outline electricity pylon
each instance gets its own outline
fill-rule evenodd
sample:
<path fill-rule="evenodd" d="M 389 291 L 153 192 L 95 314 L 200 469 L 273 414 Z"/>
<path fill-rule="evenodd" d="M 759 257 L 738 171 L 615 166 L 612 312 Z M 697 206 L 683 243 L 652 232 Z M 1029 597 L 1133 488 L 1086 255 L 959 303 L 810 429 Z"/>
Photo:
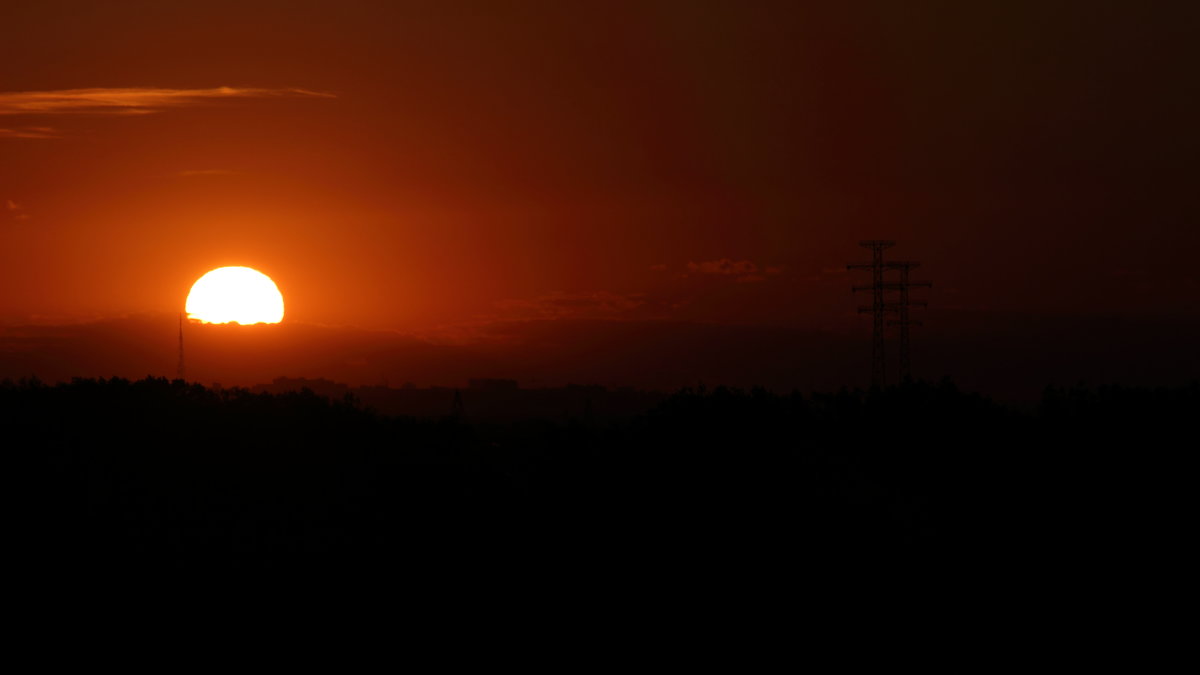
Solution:
<path fill-rule="evenodd" d="M 900 281 L 896 283 L 884 283 L 884 290 L 898 290 L 900 295 L 897 303 L 885 303 L 886 308 L 899 313 L 899 319 L 887 321 L 887 325 L 899 326 L 900 339 L 899 350 L 899 366 L 901 382 L 911 377 L 910 344 L 910 326 L 920 326 L 922 322 L 910 320 L 909 307 L 914 306 L 928 307 L 928 302 L 910 299 L 909 288 L 931 288 L 931 282 L 914 282 L 909 279 L 910 270 L 920 266 L 920 262 L 912 261 L 885 262 L 885 268 L 900 270 Z"/>
<path fill-rule="evenodd" d="M 869 240 L 860 242 L 860 246 L 872 250 L 872 262 L 847 265 L 847 270 L 869 270 L 872 274 L 872 285 L 851 287 L 855 291 L 872 291 L 872 305 L 859 307 L 859 313 L 871 312 L 873 316 L 872 369 L 872 386 L 878 388 L 886 384 L 885 371 L 884 334 L 885 326 L 899 326 L 899 369 L 901 382 L 911 376 L 910 343 L 910 326 L 922 324 L 910 318 L 909 308 L 915 306 L 927 307 L 927 302 L 910 299 L 909 291 L 913 288 L 930 288 L 932 283 L 911 281 L 909 272 L 921 265 L 915 261 L 883 261 L 883 251 L 896 243 L 889 240 Z M 900 275 L 899 282 L 885 282 L 883 273 L 887 270 L 898 270 Z M 884 297 L 886 291 L 899 291 L 898 301 L 890 302 Z M 887 311 L 898 314 L 900 318 L 885 321 L 884 316 Z"/>
<path fill-rule="evenodd" d="M 895 241 L 887 240 L 868 240 L 859 242 L 859 245 L 872 251 L 872 261 L 868 263 L 856 263 L 847 265 L 847 270 L 869 270 L 872 274 L 872 282 L 870 286 L 853 286 L 853 292 L 868 290 L 872 291 L 872 304 L 868 307 L 859 307 L 859 312 L 871 312 L 873 316 L 872 367 L 872 387 L 881 388 L 885 383 L 884 330 L 884 313 L 887 309 L 884 299 L 884 283 L 883 274 L 885 267 L 883 256 L 883 250 L 895 245 Z"/>

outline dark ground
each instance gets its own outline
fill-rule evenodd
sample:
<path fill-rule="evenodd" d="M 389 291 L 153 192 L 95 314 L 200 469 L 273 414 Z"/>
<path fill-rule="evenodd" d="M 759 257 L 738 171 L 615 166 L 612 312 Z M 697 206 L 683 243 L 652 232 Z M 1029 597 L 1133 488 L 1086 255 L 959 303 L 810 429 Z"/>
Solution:
<path fill-rule="evenodd" d="M 642 415 L 599 422 L 578 417 L 506 422 L 388 417 L 364 409 L 352 399 L 332 400 L 310 393 L 265 394 L 154 379 L 79 380 L 54 386 L 30 382 L 0 384 L 0 423 L 4 431 L 7 492 L 13 500 L 12 557 L 40 575 L 178 570 L 322 570 L 327 573 L 447 574 L 452 570 L 591 572 L 710 585 L 717 579 L 742 578 L 751 585 L 842 559 L 897 561 L 917 559 L 1051 564 L 1093 550 L 1153 547 L 1184 507 L 1185 454 L 1200 407 L 1200 386 L 1155 390 L 1118 388 L 1048 390 L 1035 412 L 1012 410 L 944 383 L 918 382 L 875 392 L 793 395 L 723 389 L 679 391 Z"/>

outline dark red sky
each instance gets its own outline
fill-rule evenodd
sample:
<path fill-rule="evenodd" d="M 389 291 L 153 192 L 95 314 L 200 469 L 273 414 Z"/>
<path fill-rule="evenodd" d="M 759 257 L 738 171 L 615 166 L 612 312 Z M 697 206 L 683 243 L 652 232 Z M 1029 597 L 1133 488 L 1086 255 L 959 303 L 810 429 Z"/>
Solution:
<path fill-rule="evenodd" d="M 1083 322 L 1105 317 L 1196 318 L 1199 125 L 1195 3 L 992 2 L 726 3 L 674 2 L 70 2 L 5 0 L 0 18 L 0 324 L 69 323 L 180 309 L 191 282 L 213 266 L 248 264 L 274 277 L 285 295 L 288 321 L 392 330 L 469 342 L 512 322 L 590 320 L 769 326 L 863 333 L 843 264 L 859 258 L 858 239 L 896 238 L 896 256 L 923 261 L 933 307 L 1011 330 L 1025 315 Z M 931 320 L 927 336 L 949 335 Z"/>

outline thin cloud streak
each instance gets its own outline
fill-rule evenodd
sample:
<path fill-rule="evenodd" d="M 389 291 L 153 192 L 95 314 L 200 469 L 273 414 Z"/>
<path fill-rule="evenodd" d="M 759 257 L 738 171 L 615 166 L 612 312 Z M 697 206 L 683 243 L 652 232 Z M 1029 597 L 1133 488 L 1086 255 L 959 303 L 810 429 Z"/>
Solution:
<path fill-rule="evenodd" d="M 243 88 L 219 87 L 207 89 L 119 88 L 93 88 L 46 91 L 0 92 L 0 115 L 43 115 L 76 113 L 93 114 L 141 114 L 157 112 L 167 108 L 197 105 L 214 100 L 285 97 L 337 98 L 334 94 L 294 88 Z"/>
<path fill-rule="evenodd" d="M 782 266 L 768 266 L 763 269 L 759 265 L 748 260 L 734 261 L 727 258 L 697 263 L 689 262 L 687 266 L 689 274 L 725 276 L 735 276 L 738 283 L 750 283 L 767 281 L 768 277 L 780 275 L 784 271 Z M 686 274 L 680 278 L 687 278 Z"/>
<path fill-rule="evenodd" d="M 28 221 L 31 217 L 25 210 L 23 206 L 11 199 L 6 199 L 4 202 L 4 208 L 15 221 Z"/>
<path fill-rule="evenodd" d="M 200 176 L 216 176 L 235 175 L 239 173 L 238 171 L 223 169 L 198 169 L 196 170 L 187 170 L 179 171 L 177 175 L 185 177 Z"/>
<path fill-rule="evenodd" d="M 531 299 L 509 299 L 496 302 L 495 306 L 507 314 L 509 319 L 516 318 L 558 319 L 567 318 L 610 318 L 626 314 L 646 304 L 643 294 L 621 294 L 604 291 L 588 293 L 571 293 L 557 292 Z"/>
<path fill-rule="evenodd" d="M 39 139 L 53 139 L 60 138 L 52 127 L 20 127 L 18 128 L 0 128 L 0 138 Z"/>

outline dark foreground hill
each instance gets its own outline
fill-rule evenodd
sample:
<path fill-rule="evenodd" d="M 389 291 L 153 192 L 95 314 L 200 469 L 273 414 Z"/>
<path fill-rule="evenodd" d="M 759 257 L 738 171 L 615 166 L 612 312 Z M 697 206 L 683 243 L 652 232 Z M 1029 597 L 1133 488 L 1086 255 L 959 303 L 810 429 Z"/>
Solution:
<path fill-rule="evenodd" d="M 496 570 L 508 565 L 529 569 L 656 570 L 678 580 L 744 573 L 749 581 L 850 555 L 882 562 L 925 557 L 956 561 L 1051 558 L 1099 542 L 1151 536 L 1182 494 L 1170 486 L 1181 448 L 1165 441 L 1197 419 L 1200 387 L 1169 390 L 1094 389 L 1049 390 L 1037 412 L 1019 413 L 945 384 L 916 383 L 872 393 L 857 392 L 804 396 L 724 389 L 680 391 L 638 418 L 600 424 L 555 420 L 486 425 L 458 420 L 387 417 L 362 409 L 352 400 L 331 401 L 308 392 L 271 395 L 152 379 L 79 380 L 55 386 L 26 382 L 0 384 L 6 491 L 12 500 L 14 555 L 38 571 L 222 568 L 361 570 Z"/>

